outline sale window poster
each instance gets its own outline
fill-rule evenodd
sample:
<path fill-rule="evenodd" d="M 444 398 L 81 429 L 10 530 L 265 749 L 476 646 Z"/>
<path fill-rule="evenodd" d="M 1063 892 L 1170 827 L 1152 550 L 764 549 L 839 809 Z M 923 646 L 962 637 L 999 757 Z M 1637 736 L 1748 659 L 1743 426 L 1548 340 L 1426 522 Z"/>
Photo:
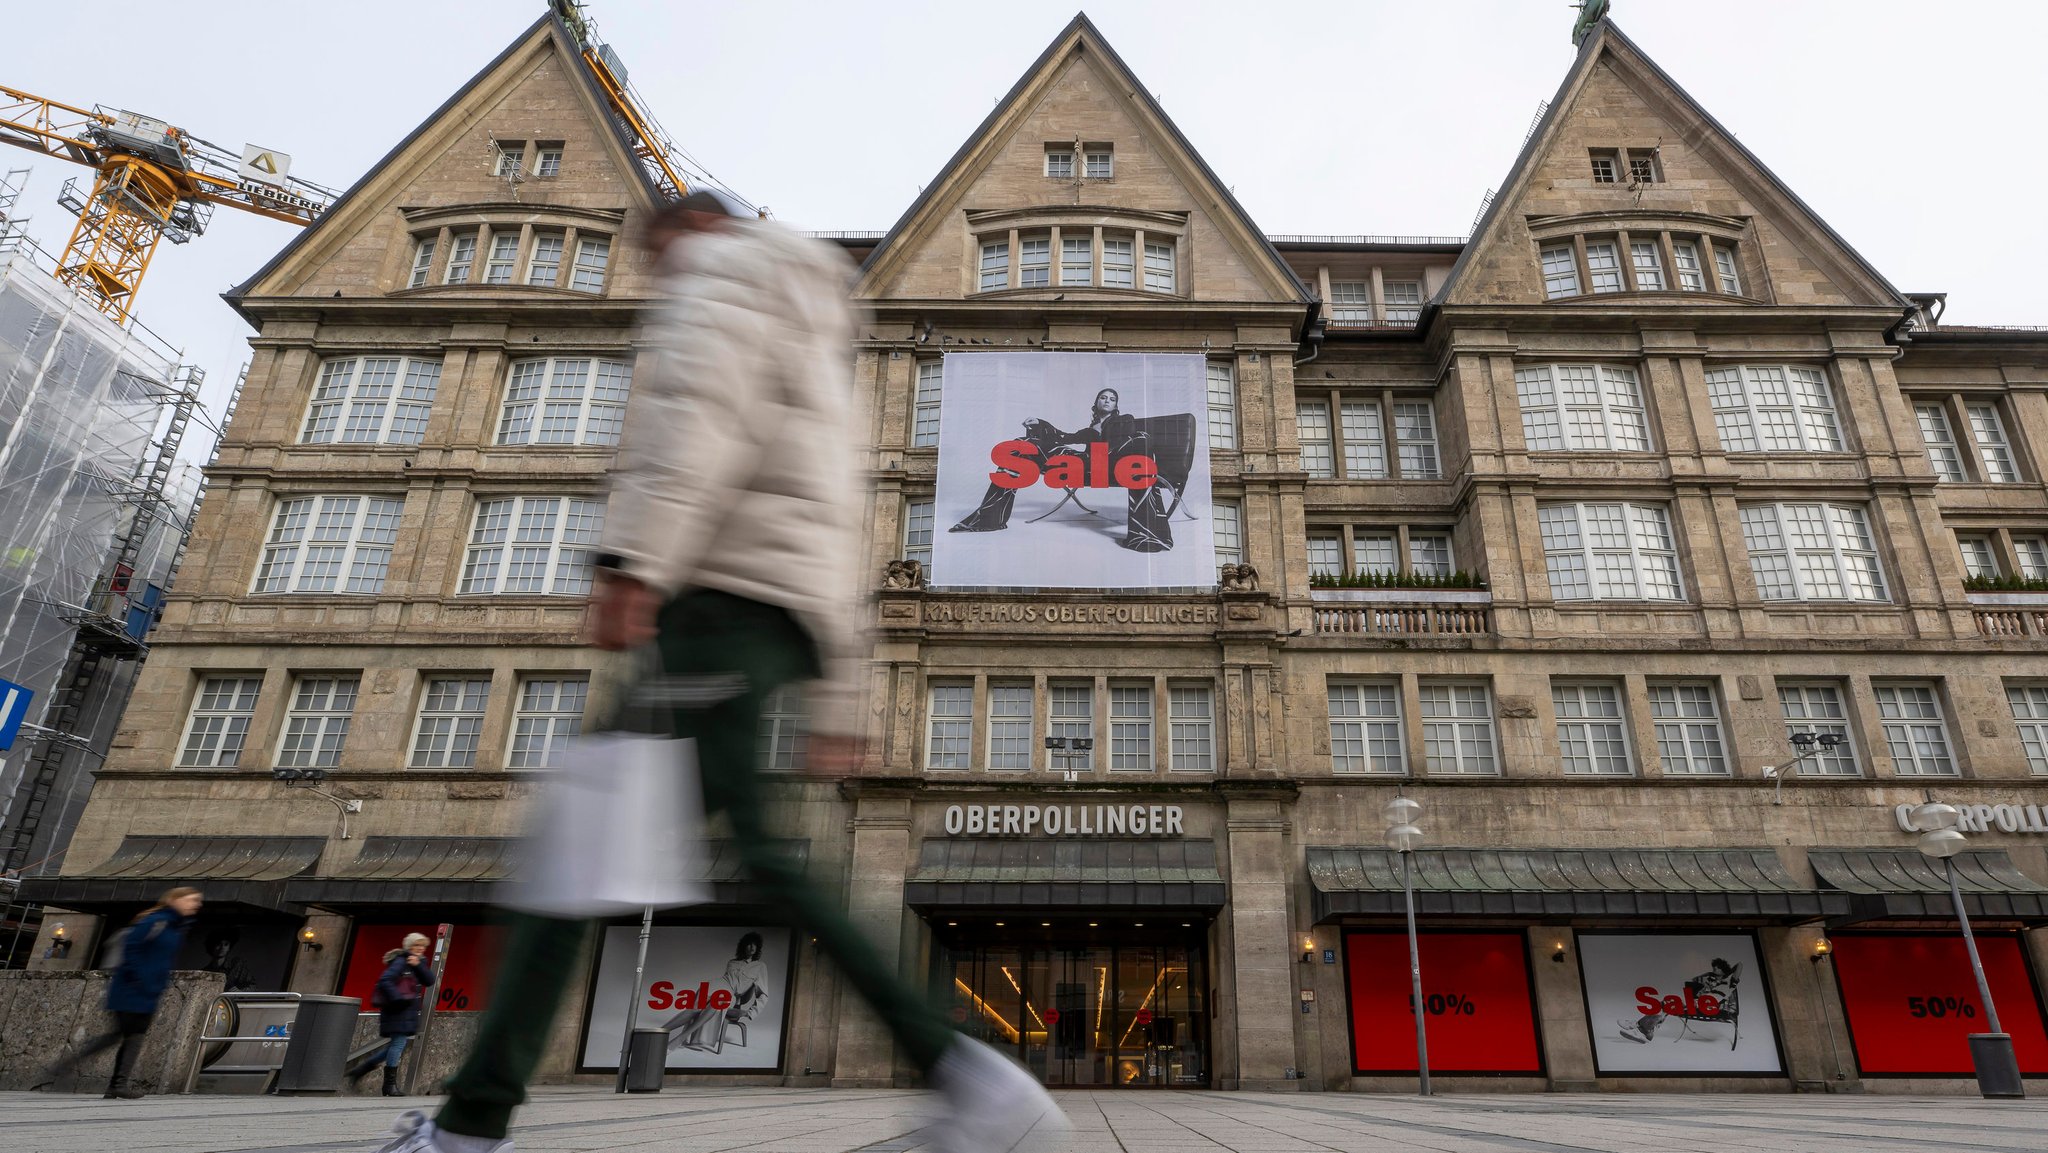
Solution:
<path fill-rule="evenodd" d="M 633 981 L 640 929 L 638 925 L 608 926 L 603 933 L 585 1031 L 582 1065 L 589 1070 L 616 1070 L 627 1025 L 629 989 L 638 1005 L 636 1028 L 660 1028 L 668 1033 L 666 1069 L 673 1071 L 779 1072 L 792 971 L 792 934 L 786 926 L 653 926 L 642 976 L 636 989 Z"/>
<path fill-rule="evenodd" d="M 1576 938 L 1597 1070 L 1602 1074 L 1676 1074 L 1729 1075 L 1781 1073 L 1783 1069 L 1768 992 L 1753 936 L 1746 934 L 1586 934 Z"/>
<path fill-rule="evenodd" d="M 1542 1068 L 1524 935 L 1515 933 L 1423 933 L 1419 938 L 1423 1009 L 1431 1070 L 1438 1073 L 1541 1074 Z M 1414 1071 L 1418 1066 L 1407 935 L 1401 933 L 1354 932 L 1346 934 L 1347 986 L 1354 1052 L 1355 1073 L 1394 1073 Z"/>
<path fill-rule="evenodd" d="M 1206 358 L 1196 354 L 988 352 L 946 355 L 943 362 L 930 584 L 949 587 L 1207 588 L 1217 584 L 1209 471 Z"/>
<path fill-rule="evenodd" d="M 506 934 L 505 926 L 493 924 L 455 924 L 436 986 L 436 1011 L 480 1011 L 487 1008 Z M 407 934 L 419 933 L 434 941 L 439 926 L 432 923 L 378 924 L 357 923 L 344 971 L 339 995 L 359 998 L 364 1012 L 372 1011 L 372 996 L 376 982 L 386 967 L 385 955 L 400 947 Z"/>
<path fill-rule="evenodd" d="M 1906 935 L 1844 935 L 1832 937 L 1832 959 L 1858 1064 L 1865 1075 L 1973 1075 L 1967 1035 L 1990 1031 L 1963 941 L 1958 934 Z M 2048 1075 L 2048 1041 L 2035 988 L 2017 937 L 1990 934 L 1976 938 L 1981 959 L 2003 1029 L 2011 1035 L 2020 1070 L 2029 1075 Z"/>

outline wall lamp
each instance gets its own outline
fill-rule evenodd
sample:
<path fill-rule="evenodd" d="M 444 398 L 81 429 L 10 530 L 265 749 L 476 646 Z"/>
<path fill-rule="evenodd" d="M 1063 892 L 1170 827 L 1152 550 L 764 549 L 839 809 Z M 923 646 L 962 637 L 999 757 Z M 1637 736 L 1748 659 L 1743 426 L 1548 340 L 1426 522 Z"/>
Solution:
<path fill-rule="evenodd" d="M 1832 953 L 1832 943 L 1825 937 L 1821 937 L 1815 942 L 1810 961 L 1817 965 Z"/>
<path fill-rule="evenodd" d="M 1566 947 L 1562 941 L 1554 943 L 1551 960 L 1556 963 L 1563 964 L 1566 959 Z"/>
<path fill-rule="evenodd" d="M 61 921 L 53 924 L 50 934 L 51 941 L 46 953 L 46 958 L 61 959 L 68 957 L 72 944 L 66 925 Z"/>
<path fill-rule="evenodd" d="M 1302 946 L 1301 963 L 1305 965 L 1312 965 L 1314 961 L 1314 943 L 1313 939 L 1305 935 L 1302 940 Z"/>
<path fill-rule="evenodd" d="M 316 930 L 309 925 L 301 929 L 297 935 L 300 943 L 306 950 L 316 952 L 322 950 L 323 945 L 317 938 Z"/>

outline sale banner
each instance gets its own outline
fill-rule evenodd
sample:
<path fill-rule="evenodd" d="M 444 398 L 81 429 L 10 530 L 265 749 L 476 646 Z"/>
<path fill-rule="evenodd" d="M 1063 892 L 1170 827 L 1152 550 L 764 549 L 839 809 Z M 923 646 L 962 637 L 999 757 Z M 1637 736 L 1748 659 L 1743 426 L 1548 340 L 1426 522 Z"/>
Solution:
<path fill-rule="evenodd" d="M 1541 1074 L 1542 1065 L 1532 1000 L 1525 936 L 1515 933 L 1423 933 L 1418 937 L 1425 1023 L 1431 1070 L 1442 1073 Z M 1356 1073 L 1402 1073 L 1418 1069 L 1407 936 L 1398 932 L 1352 932 L 1345 935 L 1347 987 Z"/>
<path fill-rule="evenodd" d="M 505 938 L 505 926 L 494 924 L 457 924 L 436 987 L 436 1012 L 479 1011 L 487 1008 Z M 400 947 L 405 936 L 416 932 L 434 940 L 439 926 L 433 923 L 357 924 L 340 988 L 340 995 L 360 998 L 364 1012 L 370 1011 L 372 991 L 386 964 L 384 955 Z"/>
<path fill-rule="evenodd" d="M 1864 1075 L 1970 1075 L 1974 1072 L 1967 1035 L 1991 1031 L 1960 934 L 1841 935 L 1831 937 L 1833 963 L 1858 1064 Z M 1976 937 L 1980 956 L 2003 1029 L 2011 1035 L 2019 1067 L 2027 1075 L 2048 1075 L 2048 1039 L 2035 986 L 2017 937 L 1993 934 Z"/>
<path fill-rule="evenodd" d="M 1773 1074 L 1783 1072 L 1771 1006 L 1753 936 L 1746 934 L 1659 934 L 1581 933 L 1577 943 L 1596 1064 L 1600 1074 Z"/>
<path fill-rule="evenodd" d="M 1217 584 L 1209 471 L 1206 358 L 1197 354 L 1123 354 L 1072 352 L 987 352 L 947 355 L 943 361 L 931 585 L 959 587 L 1208 588 Z"/>
<path fill-rule="evenodd" d="M 636 1028 L 661 1028 L 668 1033 L 666 1068 L 672 1071 L 771 1072 L 781 1069 L 785 1019 L 792 974 L 792 932 L 786 927 L 735 925 L 656 926 L 650 936 L 645 969 L 639 984 Z M 585 1032 L 582 1063 L 587 1070 L 616 1070 L 627 1021 L 627 993 L 632 986 L 640 926 L 614 925 L 604 929 Z"/>

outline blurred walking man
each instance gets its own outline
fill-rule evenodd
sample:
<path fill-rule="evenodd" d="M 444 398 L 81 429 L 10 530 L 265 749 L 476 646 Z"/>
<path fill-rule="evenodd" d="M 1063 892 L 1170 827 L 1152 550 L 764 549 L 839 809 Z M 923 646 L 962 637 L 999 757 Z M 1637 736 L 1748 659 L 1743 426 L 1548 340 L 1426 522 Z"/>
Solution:
<path fill-rule="evenodd" d="M 929 1000 L 903 981 L 850 922 L 836 895 L 815 887 L 771 847 L 756 759 L 758 719 L 764 700 L 781 685 L 813 680 L 809 767 L 825 775 L 850 771 L 859 759 L 852 696 L 858 657 L 855 616 L 865 492 L 855 463 L 848 263 L 837 251 L 758 218 L 715 193 L 698 192 L 658 215 L 648 233 L 671 304 L 653 324 L 653 364 L 635 379 L 593 598 L 592 640 L 609 651 L 657 645 L 678 737 L 696 740 L 708 814 L 724 813 L 765 904 L 788 910 L 817 940 L 946 1100 L 940 1148 L 956 1153 L 1008 1150 L 1034 1129 L 1064 1128 L 1064 1120 L 1036 1079 L 995 1051 L 956 1034 Z M 521 915 L 515 922 L 495 995 L 467 1063 L 449 1082 L 450 1097 L 433 1120 L 408 1112 L 381 1153 L 509 1153 L 508 1124 L 543 1049 L 556 1009 L 589 930 L 589 923 Z"/>

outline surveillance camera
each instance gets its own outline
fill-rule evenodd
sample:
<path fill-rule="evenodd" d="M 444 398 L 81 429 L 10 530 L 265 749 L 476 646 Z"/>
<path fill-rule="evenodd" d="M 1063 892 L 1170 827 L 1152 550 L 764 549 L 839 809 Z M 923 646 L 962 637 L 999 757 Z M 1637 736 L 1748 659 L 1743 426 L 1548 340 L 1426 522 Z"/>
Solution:
<path fill-rule="evenodd" d="M 301 774 L 299 770 L 290 768 L 274 768 L 271 775 L 274 780 L 285 781 L 292 781 L 300 778 Z"/>

